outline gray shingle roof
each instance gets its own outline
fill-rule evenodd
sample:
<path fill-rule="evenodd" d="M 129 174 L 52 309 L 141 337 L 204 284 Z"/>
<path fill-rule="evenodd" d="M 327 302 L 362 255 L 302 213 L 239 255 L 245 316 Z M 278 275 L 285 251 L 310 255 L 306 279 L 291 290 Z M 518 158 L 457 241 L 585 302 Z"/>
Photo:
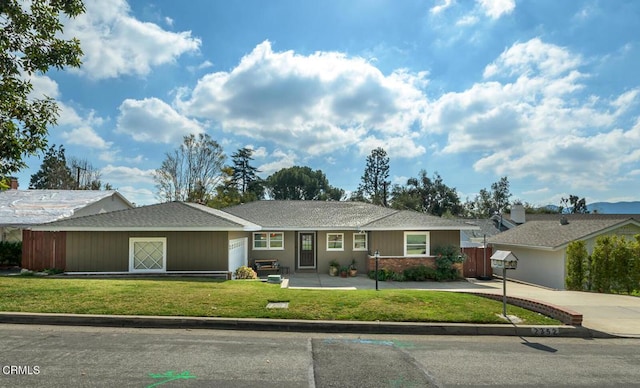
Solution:
<path fill-rule="evenodd" d="M 403 210 L 401 211 L 360 202 L 304 201 L 257 201 L 224 209 L 224 211 L 248 220 L 263 227 L 263 229 L 282 230 L 324 230 L 350 229 L 373 230 L 407 230 L 444 229 L 448 230 L 473 229 L 477 227 L 455 221 L 412 211 Z"/>
<path fill-rule="evenodd" d="M 640 226 L 640 216 L 636 215 L 623 217 L 615 216 L 595 215 L 587 216 L 567 215 L 568 223 L 564 225 L 560 223 L 560 215 L 556 215 L 552 219 L 527 221 L 523 224 L 488 239 L 489 243 L 531 247 L 551 249 L 557 249 L 575 240 L 582 240 L 620 226 L 631 223 Z"/>
<path fill-rule="evenodd" d="M 360 202 L 314 201 L 257 201 L 223 209 L 224 211 L 262 226 L 265 229 L 283 229 L 296 230 L 313 229 L 317 230 L 328 229 L 353 229 L 394 213 L 395 211 L 391 209 Z"/>
<path fill-rule="evenodd" d="M 260 228 L 251 223 L 218 210 L 195 204 L 178 202 L 172 202 L 153 205 L 83 217 L 62 220 L 36 227 L 32 230 L 57 230 L 61 231 L 80 230 L 189 230 L 193 231 L 202 230 L 256 230 Z"/>
<path fill-rule="evenodd" d="M 130 203 L 117 192 L 112 190 L 107 191 L 85 190 L 7 190 L 0 192 L 0 225 L 7 226 L 25 226 L 45 223 L 73 216 L 75 212 L 100 200 L 113 196 L 119 196 L 126 204 Z"/>

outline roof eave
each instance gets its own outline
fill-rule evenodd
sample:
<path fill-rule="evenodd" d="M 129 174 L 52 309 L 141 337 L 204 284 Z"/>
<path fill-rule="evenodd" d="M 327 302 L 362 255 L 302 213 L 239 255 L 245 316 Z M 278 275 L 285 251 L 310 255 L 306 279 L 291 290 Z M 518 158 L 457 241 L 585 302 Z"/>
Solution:
<path fill-rule="evenodd" d="M 228 227 L 224 228 L 220 227 L 194 227 L 190 226 L 184 227 L 143 227 L 139 226 L 133 227 L 127 227 L 123 226 L 117 227 L 81 227 L 75 226 L 63 227 L 53 227 L 35 226 L 28 229 L 35 231 L 66 232 L 66 231 L 73 232 L 103 232 L 126 231 L 147 231 L 156 232 L 160 231 L 163 232 L 176 231 L 180 232 L 201 231 L 219 232 L 232 231 L 251 231 L 255 229 L 247 229 L 244 227 Z"/>

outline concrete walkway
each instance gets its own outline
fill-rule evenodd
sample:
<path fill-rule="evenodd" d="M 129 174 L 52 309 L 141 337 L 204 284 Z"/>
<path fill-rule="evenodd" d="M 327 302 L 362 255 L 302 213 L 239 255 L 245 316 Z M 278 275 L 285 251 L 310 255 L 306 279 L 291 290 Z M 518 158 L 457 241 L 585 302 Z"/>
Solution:
<path fill-rule="evenodd" d="M 590 329 L 618 336 L 640 338 L 640 298 L 624 295 L 601 294 L 572 291 L 560 291 L 516 282 L 508 281 L 506 287 L 507 295 L 517 297 L 532 299 L 573 310 L 583 315 L 583 327 Z M 498 279 L 483 281 L 472 279 L 465 281 L 443 282 L 378 282 L 379 289 L 412 289 L 491 293 L 502 295 L 503 289 L 502 281 Z M 288 276 L 288 288 L 375 289 L 375 281 L 363 275 L 352 278 L 332 277 L 324 274 L 308 273 L 295 273 Z"/>

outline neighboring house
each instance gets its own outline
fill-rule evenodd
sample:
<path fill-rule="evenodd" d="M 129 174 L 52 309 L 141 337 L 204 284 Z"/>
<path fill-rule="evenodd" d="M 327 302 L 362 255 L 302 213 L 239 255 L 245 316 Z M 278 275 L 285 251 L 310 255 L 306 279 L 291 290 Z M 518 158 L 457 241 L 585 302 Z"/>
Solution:
<path fill-rule="evenodd" d="M 116 191 L 63 190 L 20 190 L 13 189 L 0 192 L 0 241 L 22 241 L 22 230 L 37 225 L 67 218 L 78 217 L 118 210 L 133 208 L 132 204 Z"/>
<path fill-rule="evenodd" d="M 146 206 L 128 210 L 59 221 L 34 227 L 33 230 L 64 234 L 65 248 L 63 269 L 68 272 L 102 272 L 125 273 L 152 272 L 198 272 L 231 271 L 256 259 L 277 259 L 280 265 L 289 269 L 328 272 L 329 262 L 334 259 L 346 266 L 354 259 L 360 269 L 365 270 L 369 267 L 375 251 L 391 266 L 397 265 L 397 260 L 408 264 L 431 259 L 434 247 L 449 245 L 459 246 L 460 231 L 477 227 L 454 221 L 411 211 L 400 211 L 358 202 L 289 201 L 258 201 L 220 210 L 216 210 L 197 204 L 175 202 Z"/>
<path fill-rule="evenodd" d="M 518 226 L 492 237 L 487 241 L 492 245 L 494 250 L 512 251 L 519 260 L 517 269 L 507 273 L 508 277 L 556 289 L 564 289 L 566 273 L 566 247 L 573 241 L 585 241 L 588 252 L 591 253 L 597 238 L 604 235 L 621 235 L 630 238 L 640 233 L 640 215 L 592 214 L 538 214 L 526 216 Z"/>
<path fill-rule="evenodd" d="M 466 230 L 461 231 L 461 248 L 480 247 L 484 247 L 486 243 L 487 239 L 501 232 L 498 222 L 490 218 L 491 219 L 461 219 L 461 221 L 469 225 L 476 226 L 478 229 Z"/>

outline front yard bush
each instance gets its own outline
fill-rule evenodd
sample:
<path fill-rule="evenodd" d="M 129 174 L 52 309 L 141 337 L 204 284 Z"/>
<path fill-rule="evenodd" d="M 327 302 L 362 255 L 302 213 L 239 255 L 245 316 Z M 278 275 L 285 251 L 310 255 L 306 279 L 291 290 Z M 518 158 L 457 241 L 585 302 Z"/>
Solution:
<path fill-rule="evenodd" d="M 403 273 L 406 280 L 409 281 L 419 281 L 436 280 L 436 273 L 435 269 L 428 267 L 424 265 L 419 266 L 405 269 Z"/>
<path fill-rule="evenodd" d="M 257 279 L 258 277 L 256 273 L 253 269 L 246 266 L 242 266 L 238 268 L 237 268 L 234 274 L 236 279 Z"/>
<path fill-rule="evenodd" d="M 585 241 L 572 241 L 567 248 L 567 276 L 565 280 L 565 285 L 568 290 L 576 290 L 581 291 L 585 289 L 586 287 L 587 274 L 589 262 L 588 252 L 587 251 Z"/>
<path fill-rule="evenodd" d="M 22 246 L 22 242 L 12 242 L 2 241 L 0 244 L 0 265 L 7 266 L 21 266 Z"/>
<path fill-rule="evenodd" d="M 437 281 L 455 280 L 461 277 L 458 269 L 453 264 L 464 262 L 464 258 L 458 248 L 451 245 L 438 247 L 433 250 L 436 255 L 436 259 L 435 261 L 436 265 L 435 276 Z"/>

